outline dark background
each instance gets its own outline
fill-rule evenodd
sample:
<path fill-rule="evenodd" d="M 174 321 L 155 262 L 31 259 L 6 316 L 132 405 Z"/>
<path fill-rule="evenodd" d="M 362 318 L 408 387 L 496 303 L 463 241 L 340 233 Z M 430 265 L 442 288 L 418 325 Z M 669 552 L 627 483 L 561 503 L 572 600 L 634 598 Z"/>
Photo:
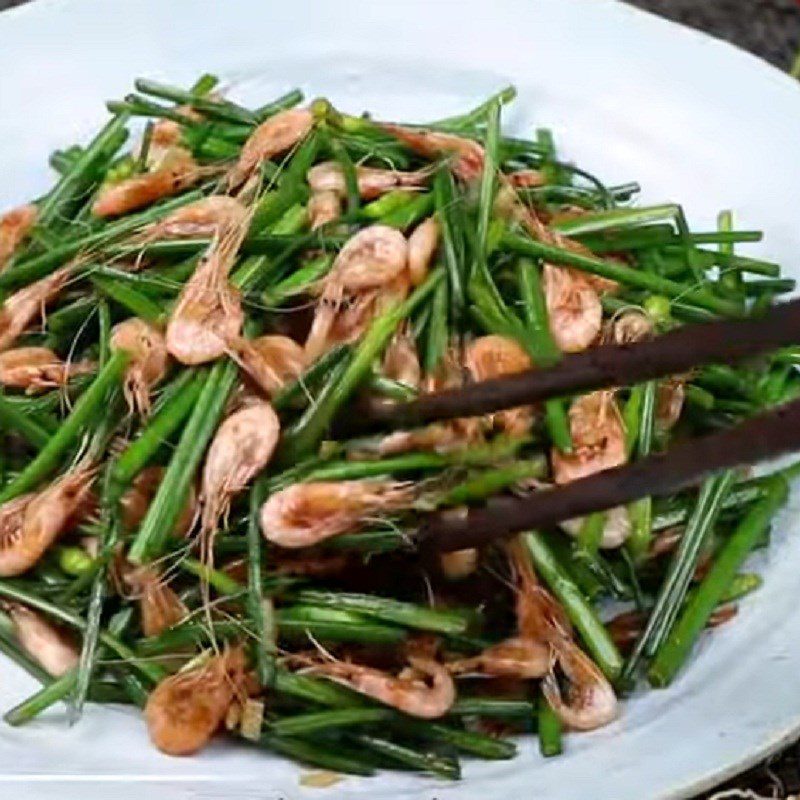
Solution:
<path fill-rule="evenodd" d="M 781 69 L 787 70 L 791 68 L 800 49 L 800 0 L 626 0 L 632 4 L 682 23 L 689 25 L 731 42 L 760 56 Z M 716 797 L 720 800 L 771 798 L 788 798 L 789 794 L 800 791 L 800 744 L 795 744 L 778 756 L 705 797 Z M 0 10 L 21 4 L 28 0 L 0 0 Z M 643 787 L 642 800 L 648 800 L 646 787 Z"/>

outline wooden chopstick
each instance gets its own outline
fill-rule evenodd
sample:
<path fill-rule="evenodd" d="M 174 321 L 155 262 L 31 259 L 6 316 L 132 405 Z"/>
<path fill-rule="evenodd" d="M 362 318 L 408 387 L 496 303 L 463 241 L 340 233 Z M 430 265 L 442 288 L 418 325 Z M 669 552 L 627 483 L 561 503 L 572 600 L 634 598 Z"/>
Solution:
<path fill-rule="evenodd" d="M 722 361 L 729 362 L 738 361 L 793 344 L 800 344 L 800 299 L 771 307 L 766 316 L 717 321 L 683 326 L 653 339 L 632 344 L 599 346 L 578 354 L 568 355 L 550 369 L 535 369 L 500 378 L 467 385 L 463 388 L 426 395 L 406 403 L 370 402 L 346 421 L 348 429 L 359 429 L 413 427 L 433 421 L 480 415 L 541 401 L 551 398 L 608 387 L 622 386 L 664 376 L 679 374 L 699 365 Z"/>
<path fill-rule="evenodd" d="M 752 464 L 800 449 L 800 399 L 756 416 L 733 428 L 678 444 L 665 454 L 653 455 L 628 465 L 604 471 L 561 487 L 540 491 L 526 497 L 503 496 L 489 499 L 484 506 L 470 509 L 464 517 L 437 512 L 427 516 L 416 533 L 421 547 L 439 551 L 450 551 L 479 546 L 519 533 L 551 525 L 564 520 L 615 507 L 642 497 L 668 495 L 695 483 L 706 474 L 746 464 Z"/>

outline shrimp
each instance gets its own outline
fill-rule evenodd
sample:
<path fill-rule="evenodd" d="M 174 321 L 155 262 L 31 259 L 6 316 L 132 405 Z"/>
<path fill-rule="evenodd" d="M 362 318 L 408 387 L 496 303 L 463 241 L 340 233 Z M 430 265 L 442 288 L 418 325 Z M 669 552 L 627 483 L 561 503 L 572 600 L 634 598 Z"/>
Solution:
<path fill-rule="evenodd" d="M 211 237 L 220 230 L 235 227 L 243 224 L 248 211 L 238 199 L 221 195 L 212 195 L 177 209 L 163 219 L 153 224 L 145 230 L 146 239 L 176 239 L 198 237 Z"/>
<path fill-rule="evenodd" d="M 229 343 L 238 339 L 244 320 L 240 293 L 228 283 L 228 275 L 247 229 L 245 223 L 221 231 L 213 241 L 200 264 L 184 286 L 170 316 L 166 333 L 167 350 L 178 361 L 187 365 L 195 365 L 215 360 L 227 352 Z"/>
<path fill-rule="evenodd" d="M 546 263 L 543 270 L 543 287 L 549 318 L 550 330 L 559 349 L 566 353 L 580 352 L 590 346 L 595 340 L 600 332 L 602 324 L 602 307 L 599 295 L 580 272 Z"/>
<path fill-rule="evenodd" d="M 189 151 L 181 147 L 171 147 L 154 170 L 128 178 L 101 188 L 92 207 L 92 213 L 98 217 L 118 216 L 148 206 L 160 199 L 174 195 L 193 185 L 201 177 L 202 172 Z"/>
<path fill-rule="evenodd" d="M 32 204 L 27 204 L 11 210 L 0 216 L 0 271 L 2 270 L 31 230 L 35 224 L 38 214 L 38 208 Z"/>
<path fill-rule="evenodd" d="M 617 506 L 605 512 L 605 518 L 600 547 L 606 549 L 614 549 L 620 547 L 628 538 L 632 531 L 632 525 L 626 506 Z M 570 520 L 566 520 L 559 523 L 560 527 L 571 536 L 577 538 L 579 535 L 585 518 L 575 518 Z"/>
<path fill-rule="evenodd" d="M 634 343 L 650 338 L 653 332 L 653 326 L 649 317 L 643 312 L 636 310 L 631 310 L 621 314 L 610 321 L 604 335 L 604 341 L 618 345 Z"/>
<path fill-rule="evenodd" d="M 356 169 L 356 176 L 360 198 L 370 201 L 394 189 L 418 189 L 424 186 L 431 174 L 431 169 L 407 172 L 358 165 Z M 327 161 L 314 166 L 307 172 L 307 181 L 313 193 L 332 192 L 341 197 L 347 196 L 347 186 L 344 171 L 337 162 Z"/>
<path fill-rule="evenodd" d="M 569 625 L 563 612 L 551 595 L 539 585 L 529 560 L 525 555 L 518 539 L 506 546 L 510 562 L 516 573 L 516 602 L 517 634 L 486 649 L 476 656 L 449 662 L 447 667 L 454 674 L 482 675 L 492 677 L 514 677 L 522 679 L 540 679 L 552 668 L 553 656 L 551 642 L 555 637 L 568 635 Z"/>
<path fill-rule="evenodd" d="M 556 484 L 564 484 L 624 464 L 627 459 L 624 426 L 612 391 L 603 390 L 584 395 L 573 402 L 569 411 L 570 426 L 574 451 L 568 455 L 553 448 L 551 455 L 554 476 Z"/>
<path fill-rule="evenodd" d="M 79 652 L 74 639 L 32 609 L 17 603 L 9 603 L 2 606 L 12 620 L 16 637 L 23 650 L 29 654 L 47 673 L 54 677 L 60 677 L 78 665 Z"/>
<path fill-rule="evenodd" d="M 47 303 L 51 302 L 59 294 L 66 284 L 70 276 L 70 267 L 65 267 L 21 289 L 7 298 L 0 309 L 0 352 L 8 349 L 22 332 L 26 330 L 37 314 L 42 312 Z"/>
<path fill-rule="evenodd" d="M 0 384 L 7 387 L 22 388 L 28 393 L 65 385 L 71 377 L 93 372 L 97 366 L 92 362 L 85 361 L 65 363 L 50 349 L 42 347 L 21 347 L 0 353 Z"/>
<path fill-rule="evenodd" d="M 232 497 L 243 490 L 246 486 L 268 463 L 276 447 L 280 431 L 280 424 L 276 413 L 267 401 L 257 400 L 248 403 L 225 419 L 219 427 L 209 448 L 203 469 L 200 500 L 202 505 L 201 526 L 205 533 L 214 532 L 221 518 L 227 515 Z"/>
<path fill-rule="evenodd" d="M 414 717 L 429 719 L 441 717 L 449 711 L 456 699 L 456 692 L 453 680 L 445 666 L 430 658 L 408 656 L 410 667 L 406 668 L 396 677 L 375 668 L 347 662 L 327 662 L 311 668 L 315 674 L 322 674 L 358 692 Z"/>
<path fill-rule="evenodd" d="M 424 282 L 438 247 L 440 231 L 439 224 L 435 217 L 431 216 L 418 225 L 410 235 L 408 241 L 408 269 L 411 285 L 415 287 Z"/>
<path fill-rule="evenodd" d="M 22 574 L 35 565 L 50 546 L 82 517 L 91 498 L 91 487 L 97 470 L 83 467 L 64 474 L 48 487 L 40 492 L 25 494 L 0 506 L 0 577 L 12 577 Z"/>
<path fill-rule="evenodd" d="M 386 349 L 383 361 L 383 374 L 390 378 L 415 388 L 419 387 L 421 380 L 421 369 L 417 350 L 413 338 L 406 329 L 395 334 Z"/>
<path fill-rule="evenodd" d="M 349 239 L 337 256 L 329 272 L 321 282 L 322 293 L 305 347 L 307 361 L 313 361 L 331 345 L 331 336 L 344 298 L 355 298 L 359 301 L 353 303 L 361 318 L 359 322 L 363 324 L 366 315 L 367 322 L 375 312 L 378 296 L 371 292 L 381 292 L 385 298 L 397 287 L 404 295 L 407 287 L 408 242 L 400 231 L 385 225 L 375 224 L 361 230 Z M 365 315 L 368 308 L 372 312 Z M 349 329 L 357 328 L 351 324 Z"/>
<path fill-rule="evenodd" d="M 123 390 L 129 409 L 143 416 L 148 415 L 151 408 L 150 389 L 165 376 L 169 357 L 164 336 L 157 328 L 138 318 L 133 317 L 115 326 L 111 335 L 111 349 L 126 351 L 131 356 L 126 368 Z"/>
<path fill-rule="evenodd" d="M 122 524 L 128 530 L 133 530 L 138 527 L 144 518 L 160 484 L 166 469 L 157 465 L 142 469 L 133 480 L 130 487 L 123 495 L 120 501 Z M 197 511 L 197 500 L 194 488 L 190 486 L 188 497 L 173 529 L 173 534 L 180 536 L 186 536 L 191 528 L 196 517 Z"/>
<path fill-rule="evenodd" d="M 478 179 L 483 171 L 484 157 L 484 150 L 476 141 L 450 134 L 432 131 L 406 128 L 398 125 L 385 123 L 382 128 L 395 137 L 417 154 L 430 159 L 446 156 L 451 158 L 451 168 L 455 175 L 467 184 Z"/>
<path fill-rule="evenodd" d="M 566 637 L 562 638 L 553 644 L 557 663 L 569 682 L 565 700 L 559 682 L 552 669 L 542 680 L 542 691 L 548 703 L 565 726 L 572 729 L 586 731 L 601 727 L 613 721 L 618 716 L 618 701 L 611 685 L 596 665 L 576 644 Z"/>
<path fill-rule="evenodd" d="M 474 340 L 466 350 L 465 361 L 468 370 L 475 381 L 482 381 L 527 370 L 532 367 L 531 359 L 523 348 L 514 340 L 500 335 L 486 335 Z M 523 436 L 528 433 L 533 421 L 533 413 L 530 407 L 519 407 L 495 413 L 490 416 L 491 423 L 512 436 Z"/>
<path fill-rule="evenodd" d="M 261 529 L 267 540 L 286 548 L 308 547 L 343 533 L 355 530 L 372 515 L 405 507 L 413 498 L 412 488 L 406 483 L 378 480 L 354 480 L 334 482 L 312 482 L 295 484 L 272 495 L 261 508 L 260 517 Z"/>
<path fill-rule="evenodd" d="M 678 422 L 684 405 L 686 394 L 685 384 L 686 380 L 682 377 L 672 377 L 658 384 L 655 415 L 655 423 L 660 432 L 668 431 Z"/>
<path fill-rule="evenodd" d="M 311 230 L 315 230 L 336 220 L 341 216 L 342 210 L 342 202 L 341 198 L 337 193 L 330 191 L 319 191 L 312 194 L 309 200 L 307 208 L 308 212 Z"/>
<path fill-rule="evenodd" d="M 243 652 L 239 647 L 212 657 L 204 665 L 169 676 L 161 681 L 148 698 L 144 713 L 151 740 L 160 751 L 171 755 L 190 755 L 200 750 L 206 745 L 221 726 L 233 701 L 242 690 L 245 679 L 245 660 Z"/>
<path fill-rule="evenodd" d="M 238 161 L 228 174 L 228 187 L 233 190 L 242 185 L 260 166 L 263 162 L 289 150 L 307 136 L 311 131 L 314 124 L 314 114 L 308 109 L 289 109 L 274 115 L 258 126 L 244 144 Z"/>
<path fill-rule="evenodd" d="M 124 577 L 125 582 L 132 587 L 138 597 L 142 632 L 147 637 L 156 636 L 185 619 L 189 611 L 175 592 L 169 586 L 161 575 L 150 566 L 128 569 Z"/>
<path fill-rule="evenodd" d="M 512 172 L 507 174 L 506 178 L 509 184 L 515 188 L 534 188 L 546 185 L 547 181 L 546 177 L 541 171 L 534 169 L 525 169 Z"/>
<path fill-rule="evenodd" d="M 231 344 L 231 354 L 264 393 L 270 395 L 301 375 L 305 367 L 305 354 L 303 348 L 291 338 L 281 335 L 265 335 L 252 340 L 241 338 Z"/>

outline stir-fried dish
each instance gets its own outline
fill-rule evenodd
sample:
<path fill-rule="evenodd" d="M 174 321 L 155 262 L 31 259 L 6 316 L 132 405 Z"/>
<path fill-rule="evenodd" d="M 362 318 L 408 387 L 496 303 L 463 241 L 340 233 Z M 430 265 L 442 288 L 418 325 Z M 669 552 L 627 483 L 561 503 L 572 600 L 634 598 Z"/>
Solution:
<path fill-rule="evenodd" d="M 610 186 L 560 158 L 549 130 L 514 138 L 501 131 L 501 109 L 515 94 L 505 90 L 464 115 L 418 125 L 347 115 L 322 98 L 305 105 L 299 90 L 254 109 L 218 94 L 216 78 L 204 76 L 188 91 L 139 79 L 136 93 L 108 105 L 113 117 L 91 142 L 51 154 L 58 179 L 47 194 L 0 216 L 0 650 L 42 683 L 41 690 L 5 714 L 6 723 L 20 726 L 62 701 L 76 720 L 87 701 L 139 705 L 153 745 L 172 756 L 198 753 L 222 732 L 310 765 L 353 775 L 397 767 L 457 779 L 461 757 L 513 758 L 516 734 L 535 733 L 545 756 L 562 751 L 562 731 L 593 731 L 624 715 L 621 698 L 643 680 L 662 688 L 682 669 L 703 628 L 727 623 L 761 579 L 741 567 L 751 550 L 766 545 L 792 469 L 760 477 L 729 469 L 669 498 L 648 498 L 487 545 L 440 553 L 419 546 L 418 530 L 429 512 L 459 517 L 497 495 L 530 496 L 663 451 L 679 441 L 725 427 L 800 395 L 800 348 L 787 348 L 735 366 L 717 364 L 661 379 L 411 428 L 359 425 L 367 403 L 388 405 L 558 363 L 563 354 L 648 340 L 685 323 L 767 311 L 775 297 L 795 288 L 775 264 L 739 254 L 735 245 L 760 240 L 760 232 L 735 229 L 730 212 L 721 212 L 717 231 L 691 231 L 678 204 L 634 207 L 637 184 Z"/>

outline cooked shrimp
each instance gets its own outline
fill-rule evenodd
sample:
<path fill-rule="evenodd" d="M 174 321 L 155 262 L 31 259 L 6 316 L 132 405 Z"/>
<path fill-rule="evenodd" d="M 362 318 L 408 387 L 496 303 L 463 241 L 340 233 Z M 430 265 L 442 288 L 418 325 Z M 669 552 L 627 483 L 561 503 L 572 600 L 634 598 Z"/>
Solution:
<path fill-rule="evenodd" d="M 149 226 L 144 232 L 147 239 L 176 239 L 198 237 L 211 237 L 220 230 L 229 229 L 243 224 L 247 213 L 245 206 L 237 199 L 222 195 L 213 195 L 177 209 L 163 219 Z"/>
<path fill-rule="evenodd" d="M 19 290 L 7 298 L 0 309 L 0 351 L 8 349 L 22 332 L 26 330 L 37 314 L 43 313 L 46 304 L 54 300 L 67 283 L 70 275 L 70 267 L 65 267 Z"/>
<path fill-rule="evenodd" d="M 420 385 L 421 377 L 421 369 L 417 350 L 412 336 L 404 329 L 395 334 L 386 349 L 383 361 L 383 374 L 390 378 L 415 388 Z"/>
<path fill-rule="evenodd" d="M 16 602 L 2 605 L 14 624 L 14 632 L 21 647 L 49 674 L 54 677 L 60 677 L 78 665 L 79 652 L 74 639 L 37 612 Z"/>
<path fill-rule="evenodd" d="M 617 506 L 605 512 L 605 518 L 602 536 L 599 547 L 606 549 L 614 549 L 620 547 L 628 538 L 633 530 L 627 508 L 623 506 Z M 578 538 L 585 518 L 575 518 L 559 523 L 560 527 L 570 535 Z"/>
<path fill-rule="evenodd" d="M 401 188 L 418 189 L 424 186 L 431 174 L 431 170 L 422 170 L 407 172 L 358 165 L 355 170 L 360 198 L 367 200 L 372 200 L 390 191 Z M 337 162 L 327 161 L 314 166 L 307 172 L 307 181 L 313 193 L 332 192 L 341 197 L 345 197 L 347 193 L 347 185 L 343 169 Z"/>
<path fill-rule="evenodd" d="M 655 417 L 655 423 L 660 431 L 665 432 L 672 428 L 678 421 L 682 412 L 685 401 L 686 393 L 685 384 L 687 380 L 683 377 L 674 377 L 658 383 Z"/>
<path fill-rule="evenodd" d="M 123 579 L 133 590 L 139 601 L 142 633 L 147 637 L 156 636 L 185 619 L 189 610 L 160 574 L 150 566 L 127 569 Z"/>
<path fill-rule="evenodd" d="M 569 411 L 570 426 L 574 451 L 568 455 L 553 448 L 551 456 L 554 476 L 556 484 L 564 484 L 624 464 L 626 460 L 625 432 L 618 407 L 611 391 L 605 390 L 584 395 L 573 402 Z"/>
<path fill-rule="evenodd" d="M 310 133 L 314 123 L 313 113 L 308 109 L 299 109 L 295 108 L 280 112 L 269 118 L 255 129 L 243 146 L 238 162 L 230 171 L 228 177 L 228 188 L 235 189 L 245 182 L 260 166 L 263 162 L 289 150 L 303 139 Z"/>
<path fill-rule="evenodd" d="M 63 362 L 52 350 L 42 347 L 21 347 L 0 353 L 0 385 L 24 389 L 29 393 L 65 385 L 73 376 L 92 373 L 96 367 L 94 363 L 86 361 L 74 362 Z"/>
<path fill-rule="evenodd" d="M 184 365 L 196 365 L 217 359 L 226 353 L 229 344 L 238 338 L 244 321 L 240 293 L 227 280 L 247 228 L 244 223 L 232 228 L 226 228 L 215 237 L 200 264 L 184 286 L 174 307 L 166 330 L 166 342 L 169 353 Z"/>
<path fill-rule="evenodd" d="M 408 241 L 408 270 L 412 286 L 416 287 L 423 283 L 428 273 L 439 244 L 439 224 L 435 217 L 431 216 L 418 225 L 410 235 Z"/>
<path fill-rule="evenodd" d="M 220 519 L 227 515 L 231 500 L 237 494 L 267 465 L 274 451 L 280 432 L 280 424 L 277 415 L 270 404 L 263 400 L 255 400 L 248 403 L 225 419 L 219 427 L 209 448 L 203 469 L 200 500 L 202 505 L 201 527 L 204 532 L 215 532 Z"/>
<path fill-rule="evenodd" d="M 308 547 L 343 533 L 358 529 L 362 523 L 378 513 L 399 509 L 409 505 L 414 495 L 409 484 L 378 480 L 354 480 L 334 482 L 312 482 L 295 484 L 272 495 L 262 506 L 260 517 L 261 530 L 268 540 L 282 547 L 291 548 Z"/>
<path fill-rule="evenodd" d="M 547 674 L 552 662 L 551 649 L 547 643 L 522 636 L 514 636 L 484 650 L 476 656 L 449 662 L 446 666 L 453 675 L 482 675 L 492 677 L 514 677 L 522 679 L 538 679 Z"/>
<path fill-rule="evenodd" d="M 123 495 L 120 501 L 122 521 L 123 526 L 130 531 L 138 527 L 144 518 L 162 480 L 166 469 L 159 466 L 150 466 L 143 469 L 133 480 L 130 487 Z M 190 486 L 189 494 L 172 533 L 179 536 L 185 536 L 191 528 L 197 514 L 197 499 L 194 487 Z"/>
<path fill-rule="evenodd" d="M 313 673 L 325 675 L 360 693 L 412 716 L 425 719 L 433 719 L 445 715 L 455 702 L 456 692 L 452 677 L 444 666 L 433 659 L 409 656 L 410 667 L 405 669 L 396 677 L 375 668 L 346 662 L 327 662 L 313 668 Z"/>
<path fill-rule="evenodd" d="M 0 271 L 2 270 L 33 227 L 36 221 L 38 213 L 37 207 L 31 203 L 11 210 L 0 216 Z"/>
<path fill-rule="evenodd" d="M 542 679 L 542 690 L 549 704 L 564 725 L 572 729 L 587 731 L 601 727 L 613 721 L 618 716 L 618 702 L 612 686 L 591 659 L 573 642 L 567 638 L 563 638 L 554 644 L 556 661 L 570 683 L 565 701 L 558 679 L 552 670 Z"/>
<path fill-rule="evenodd" d="M 486 335 L 474 340 L 467 349 L 465 356 L 465 364 L 474 381 L 483 381 L 509 374 L 520 372 L 532 368 L 532 362 L 525 350 L 514 340 L 500 335 Z M 502 411 L 491 415 L 492 424 L 513 436 L 523 436 L 529 432 L 533 419 L 533 413 L 531 407 L 519 407 Z"/>
<path fill-rule="evenodd" d="M 168 363 L 168 354 L 165 340 L 161 331 L 143 320 L 134 317 L 126 320 L 115 326 L 111 335 L 111 348 L 117 350 L 124 350 L 131 356 L 126 368 L 123 390 L 129 409 L 144 416 L 149 413 L 151 405 L 150 391 L 166 374 Z"/>
<path fill-rule="evenodd" d="M 546 263 L 543 270 L 543 287 L 549 318 L 550 330 L 559 349 L 568 353 L 583 351 L 594 342 L 600 332 L 602 324 L 602 306 L 598 294 L 580 272 Z"/>
<path fill-rule="evenodd" d="M 162 680 L 149 696 L 144 712 L 151 740 L 159 750 L 171 755 L 189 755 L 199 751 L 208 743 L 223 723 L 230 706 L 241 689 L 244 682 L 245 661 L 243 652 L 239 647 L 211 658 L 201 666 L 172 675 Z"/>
<path fill-rule="evenodd" d="M 546 176 L 541 171 L 534 169 L 525 169 L 512 172 L 507 174 L 507 181 L 515 188 L 532 188 L 544 186 L 547 182 Z"/>
<path fill-rule="evenodd" d="M 279 335 L 265 335 L 252 340 L 240 338 L 231 344 L 231 354 L 254 381 L 262 391 L 269 395 L 277 391 L 301 375 L 305 366 L 305 354 L 303 348 L 290 337 Z"/>
<path fill-rule="evenodd" d="M 330 191 L 319 191 L 312 194 L 309 200 L 307 207 L 311 230 L 315 230 L 338 219 L 341 215 L 342 211 L 342 202 L 341 198 L 337 193 Z"/>
<path fill-rule="evenodd" d="M 407 287 L 408 244 L 402 233 L 386 225 L 375 224 L 361 230 L 348 240 L 336 258 L 329 272 L 321 282 L 322 293 L 305 347 L 307 361 L 313 361 L 331 345 L 331 335 L 343 302 L 347 297 L 358 300 L 351 305 L 358 311 L 359 323 L 363 324 L 366 309 L 375 314 L 374 304 L 378 298 L 372 291 L 380 292 L 385 297 L 401 286 Z M 366 314 L 367 323 L 371 316 Z M 357 327 L 349 324 L 351 330 Z"/>
<path fill-rule="evenodd" d="M 79 468 L 63 475 L 43 491 L 20 496 L 0 506 L 0 577 L 9 577 L 22 574 L 35 565 L 50 546 L 80 519 L 91 497 L 91 488 L 95 473 L 95 469 Z"/>
<path fill-rule="evenodd" d="M 172 147 L 153 171 L 131 177 L 100 189 L 92 208 L 93 215 L 100 217 L 118 216 L 148 206 L 160 199 L 177 194 L 197 182 L 202 173 L 189 151 L 181 147 Z"/>
<path fill-rule="evenodd" d="M 653 332 L 653 326 L 651 320 L 643 311 L 631 310 L 618 315 L 609 322 L 603 339 L 607 342 L 620 345 L 638 342 L 649 338 Z"/>
<path fill-rule="evenodd" d="M 155 169 L 174 146 L 180 145 L 183 135 L 183 128 L 180 123 L 166 119 L 158 119 L 153 127 L 146 163 L 148 169 Z M 190 106 L 179 106 L 174 110 L 183 116 L 198 121 L 202 120 L 202 116 Z M 141 147 L 138 154 L 141 155 Z"/>
<path fill-rule="evenodd" d="M 425 130 L 407 128 L 393 124 L 382 124 L 383 129 L 394 136 L 416 153 L 430 159 L 446 156 L 451 157 L 451 169 L 463 182 L 470 183 L 479 178 L 483 170 L 484 156 L 484 149 L 475 141 L 451 134 Z"/>

